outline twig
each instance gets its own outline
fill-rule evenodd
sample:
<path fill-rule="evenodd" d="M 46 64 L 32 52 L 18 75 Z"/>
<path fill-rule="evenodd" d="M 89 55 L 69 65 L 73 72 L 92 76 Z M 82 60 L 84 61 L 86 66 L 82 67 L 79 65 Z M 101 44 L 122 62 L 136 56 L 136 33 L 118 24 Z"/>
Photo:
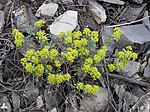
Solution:
<path fill-rule="evenodd" d="M 142 81 L 140 81 L 133 79 L 125 77 L 119 75 L 113 74 L 108 73 L 108 76 L 113 78 L 122 80 L 126 82 L 132 83 L 138 85 L 145 87 L 148 87 L 146 88 L 150 87 L 150 84 Z"/>
<path fill-rule="evenodd" d="M 104 28 L 112 28 L 121 26 L 128 25 L 138 22 L 139 22 L 148 18 L 150 18 L 150 16 L 146 16 L 148 17 L 145 17 L 141 19 L 129 22 L 130 23 L 126 23 L 115 25 L 107 26 Z"/>

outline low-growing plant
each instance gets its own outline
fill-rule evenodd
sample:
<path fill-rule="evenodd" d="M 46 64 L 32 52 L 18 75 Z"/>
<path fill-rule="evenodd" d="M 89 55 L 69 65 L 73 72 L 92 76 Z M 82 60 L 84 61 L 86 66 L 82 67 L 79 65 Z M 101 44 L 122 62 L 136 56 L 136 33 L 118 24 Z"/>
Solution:
<path fill-rule="evenodd" d="M 100 67 L 104 66 L 101 62 L 105 59 L 107 50 L 107 46 L 103 46 L 99 49 L 96 44 L 99 40 L 99 36 L 97 31 L 92 31 L 88 28 L 84 28 L 84 30 L 82 31 L 74 31 L 60 32 L 59 36 L 55 36 L 51 34 L 46 34 L 41 28 L 45 22 L 46 21 L 40 20 L 34 24 L 34 29 L 33 27 L 31 31 L 29 31 L 27 36 L 25 36 L 20 32 L 16 29 L 13 29 L 12 34 L 15 40 L 14 43 L 15 43 L 17 47 L 24 48 L 26 47 L 26 43 L 30 41 L 30 40 L 38 46 L 34 48 L 27 50 L 24 56 L 25 57 L 20 60 L 22 65 L 28 73 L 34 74 L 35 76 L 40 77 L 46 76 L 46 78 L 47 82 L 55 88 L 60 88 L 65 86 L 63 85 L 67 85 L 70 89 L 70 91 L 80 91 L 81 93 L 88 94 L 96 94 L 99 90 L 99 85 L 97 85 L 96 81 L 100 79 L 101 75 L 100 71 L 99 70 Z M 133 59 L 134 61 L 137 57 L 137 53 L 132 52 L 132 46 L 128 46 L 126 47 L 127 51 L 123 52 L 122 51 L 118 52 L 117 57 L 117 61 L 113 63 L 108 64 L 108 68 L 110 72 L 112 72 L 118 68 L 121 69 L 127 64 L 129 60 Z M 113 37 L 114 40 L 118 40 L 123 32 L 118 28 L 116 28 L 114 32 Z"/>

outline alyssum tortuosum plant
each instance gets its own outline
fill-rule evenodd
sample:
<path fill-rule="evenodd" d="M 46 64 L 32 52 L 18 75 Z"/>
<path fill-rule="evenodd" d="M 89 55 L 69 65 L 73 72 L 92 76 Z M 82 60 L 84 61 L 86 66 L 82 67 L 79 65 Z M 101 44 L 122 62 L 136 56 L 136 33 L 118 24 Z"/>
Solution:
<path fill-rule="evenodd" d="M 84 93 L 85 94 L 97 94 L 95 93 L 99 91 L 99 87 L 100 86 L 96 85 L 95 81 L 100 79 L 101 75 L 101 74 L 98 69 L 101 65 L 101 61 L 105 58 L 107 50 L 107 46 L 103 46 L 99 50 L 96 45 L 96 44 L 99 40 L 98 36 L 99 36 L 97 31 L 92 31 L 88 28 L 84 28 L 83 32 L 79 31 L 74 31 L 60 32 L 60 36 L 53 36 L 49 34 L 46 34 L 41 28 L 45 21 L 41 20 L 38 20 L 34 25 L 32 32 L 30 32 L 26 38 L 21 32 L 16 29 L 13 29 L 12 34 L 12 35 L 15 39 L 14 43 L 15 43 L 17 47 L 21 47 L 21 48 L 25 47 L 25 43 L 32 39 L 37 45 L 38 43 L 39 48 L 31 49 L 27 50 L 25 54 L 24 58 L 21 59 L 21 63 L 27 72 L 34 74 L 38 77 L 43 77 L 43 75 L 46 76 L 46 81 L 47 79 L 48 83 L 55 87 L 60 87 L 64 85 L 65 84 L 71 87 L 71 90 L 77 90 Z M 118 68 L 122 69 L 128 62 L 129 60 L 133 58 L 133 59 L 137 58 L 137 54 L 132 52 L 132 49 L 129 45 L 126 52 L 118 52 L 118 61 L 112 64 L 108 64 L 108 69 L 112 72 Z M 116 28 L 113 35 L 114 40 L 120 39 L 119 38 L 122 32 L 119 28 Z M 93 81 L 88 82 L 89 79 Z"/>

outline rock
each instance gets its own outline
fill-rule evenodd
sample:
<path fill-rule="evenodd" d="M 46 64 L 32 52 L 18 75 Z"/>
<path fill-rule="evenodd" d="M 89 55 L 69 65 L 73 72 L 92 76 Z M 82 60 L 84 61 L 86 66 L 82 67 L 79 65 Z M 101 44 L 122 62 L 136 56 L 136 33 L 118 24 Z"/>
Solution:
<path fill-rule="evenodd" d="M 140 69 L 141 64 L 139 62 L 129 61 L 129 62 L 122 70 L 123 74 L 128 77 L 133 77 L 131 76 L 136 75 L 136 73 L 138 73 Z"/>
<path fill-rule="evenodd" d="M 0 10 L 0 31 L 5 23 L 4 16 L 5 13 L 4 12 Z"/>
<path fill-rule="evenodd" d="M 137 5 L 133 7 L 133 6 L 126 7 L 126 9 L 121 11 L 122 12 L 124 12 L 120 15 L 118 16 L 120 17 L 117 17 L 116 21 L 121 20 L 128 22 L 134 21 L 142 18 L 141 13 L 142 15 L 145 11 L 147 7 L 147 4 L 144 4 L 140 6 Z"/>
<path fill-rule="evenodd" d="M 17 27 L 20 31 L 25 32 L 29 29 L 29 27 L 34 25 L 34 22 L 38 21 L 37 20 L 37 19 L 33 14 L 31 9 L 24 5 L 22 6 L 20 7 L 22 8 L 19 8 L 14 11 L 13 12 L 15 16 L 15 20 L 18 21 L 16 23 Z"/>
<path fill-rule="evenodd" d="M 38 96 L 36 99 L 36 106 L 39 110 L 44 104 L 42 98 L 42 96 Z"/>
<path fill-rule="evenodd" d="M 68 4 L 74 4 L 73 0 L 53 0 L 53 2 L 57 3 L 61 2 L 59 3 Z"/>
<path fill-rule="evenodd" d="M 6 98 L 8 97 L 2 94 L 0 96 L 0 112 L 12 112 L 12 109 L 8 98 Z"/>
<path fill-rule="evenodd" d="M 85 112 L 86 109 L 88 112 L 102 112 L 109 106 L 108 97 L 108 93 L 106 89 L 102 88 L 100 88 L 100 91 L 93 96 L 89 97 L 84 97 L 82 102 L 81 103 L 80 112 L 82 111 Z"/>
<path fill-rule="evenodd" d="M 0 2 L 0 10 L 2 10 L 3 6 L 2 2 L 1 4 Z"/>
<path fill-rule="evenodd" d="M 52 110 L 48 112 L 57 112 L 57 109 L 55 108 Z"/>
<path fill-rule="evenodd" d="M 78 20 L 77 16 L 77 14 L 78 16 L 77 11 L 67 10 L 69 11 L 67 11 L 63 14 L 58 17 L 49 27 L 51 33 L 55 35 L 59 35 L 60 32 L 66 32 L 67 30 L 71 30 L 71 31 L 75 29 L 76 28 L 78 24 L 78 22 L 77 18 Z"/>
<path fill-rule="evenodd" d="M 145 67 L 143 77 L 150 78 L 150 58 L 149 58 L 147 66 Z"/>
<path fill-rule="evenodd" d="M 20 110 L 20 104 L 21 106 L 20 100 L 20 96 L 15 92 L 13 92 L 12 95 L 12 99 L 13 103 L 12 101 L 13 105 L 13 111 L 18 111 L 19 108 Z"/>
<path fill-rule="evenodd" d="M 125 91 L 125 87 L 124 86 L 126 85 L 121 85 L 115 84 L 115 86 L 114 86 L 116 94 L 118 95 L 120 99 L 122 99 L 124 95 Z"/>
<path fill-rule="evenodd" d="M 129 111 L 130 112 L 149 112 L 150 110 L 150 92 L 146 94 L 141 97 L 138 101 Z"/>
<path fill-rule="evenodd" d="M 56 106 L 57 108 L 59 104 L 63 101 L 62 98 L 59 93 L 52 91 L 48 90 L 50 89 L 45 89 L 44 92 L 44 96 L 46 107 L 48 110 L 51 110 L 55 108 Z"/>
<path fill-rule="evenodd" d="M 142 4 L 144 0 L 130 0 L 130 1 L 138 4 Z"/>
<path fill-rule="evenodd" d="M 135 25 L 123 26 L 119 28 L 121 29 L 123 33 L 117 43 L 115 43 L 116 47 L 118 48 L 122 48 L 128 45 L 140 44 L 144 44 L 142 43 L 150 41 L 150 37 L 149 34 L 150 36 L 150 31 L 144 26 L 146 25 L 140 24 L 136 24 L 138 25 Z M 113 28 L 106 28 L 103 33 L 103 38 L 108 37 L 110 37 L 110 39 L 113 32 Z"/>
<path fill-rule="evenodd" d="M 102 1 L 107 2 L 112 4 L 116 4 L 123 5 L 126 3 L 124 1 L 116 0 L 99 0 L 97 1 Z"/>
<path fill-rule="evenodd" d="M 25 87 L 24 96 L 25 96 L 29 99 L 32 101 L 30 102 L 35 101 L 36 98 L 39 94 L 39 89 L 35 86 L 33 82 L 28 82 Z"/>
<path fill-rule="evenodd" d="M 50 3 L 44 3 L 40 6 L 35 15 L 35 16 L 40 17 L 40 15 L 45 16 L 50 16 L 50 17 L 54 16 L 54 15 L 56 12 L 58 8 L 58 4 L 52 2 Z"/>
<path fill-rule="evenodd" d="M 150 21 L 148 17 L 147 19 L 145 19 L 142 21 L 143 23 L 148 29 L 150 32 Z M 145 11 L 144 16 L 145 17 L 149 16 L 148 15 L 148 11 Z"/>
<path fill-rule="evenodd" d="M 96 22 L 99 24 L 106 21 L 106 17 L 107 19 L 105 9 L 97 2 L 94 0 L 88 0 L 89 6 L 88 10 Z"/>
<path fill-rule="evenodd" d="M 133 95 L 134 95 L 138 97 L 144 96 L 143 95 L 147 92 L 143 92 L 145 91 L 138 86 L 134 86 L 132 90 Z"/>

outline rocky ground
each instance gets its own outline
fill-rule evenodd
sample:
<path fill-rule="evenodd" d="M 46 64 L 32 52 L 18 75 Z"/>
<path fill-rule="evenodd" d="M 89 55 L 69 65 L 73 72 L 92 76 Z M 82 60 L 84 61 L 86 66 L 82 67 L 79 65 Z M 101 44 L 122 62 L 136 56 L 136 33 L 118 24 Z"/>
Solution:
<path fill-rule="evenodd" d="M 0 0 L 0 112 L 71 112 L 144 112 L 150 112 L 150 91 L 149 93 L 150 85 L 150 38 L 150 0 L 123 0 L 125 1 L 117 0 L 45 0 Z M 93 30 L 99 31 L 100 43 L 105 43 L 105 37 L 111 37 L 114 27 L 119 27 L 123 32 L 123 34 L 117 43 L 114 43 L 108 46 L 108 52 L 113 57 L 118 49 L 123 49 L 127 45 L 131 45 L 136 53 L 138 53 L 138 59 L 135 61 L 131 61 L 121 70 L 110 74 L 107 70 L 102 76 L 99 82 L 100 90 L 96 95 L 88 97 L 82 97 L 80 101 L 73 97 L 65 100 L 59 94 L 49 90 L 49 85 L 30 74 L 26 73 L 20 63 L 20 58 L 22 58 L 24 51 L 20 51 L 15 47 L 11 33 L 13 28 L 17 28 L 25 34 L 28 32 L 30 27 L 33 26 L 36 21 L 44 18 L 46 22 L 44 29 L 47 33 L 51 33 L 55 35 L 59 35 L 59 32 L 70 30 L 74 31 L 79 30 L 83 30 L 86 26 Z M 31 42 L 28 46 L 34 46 Z"/>

